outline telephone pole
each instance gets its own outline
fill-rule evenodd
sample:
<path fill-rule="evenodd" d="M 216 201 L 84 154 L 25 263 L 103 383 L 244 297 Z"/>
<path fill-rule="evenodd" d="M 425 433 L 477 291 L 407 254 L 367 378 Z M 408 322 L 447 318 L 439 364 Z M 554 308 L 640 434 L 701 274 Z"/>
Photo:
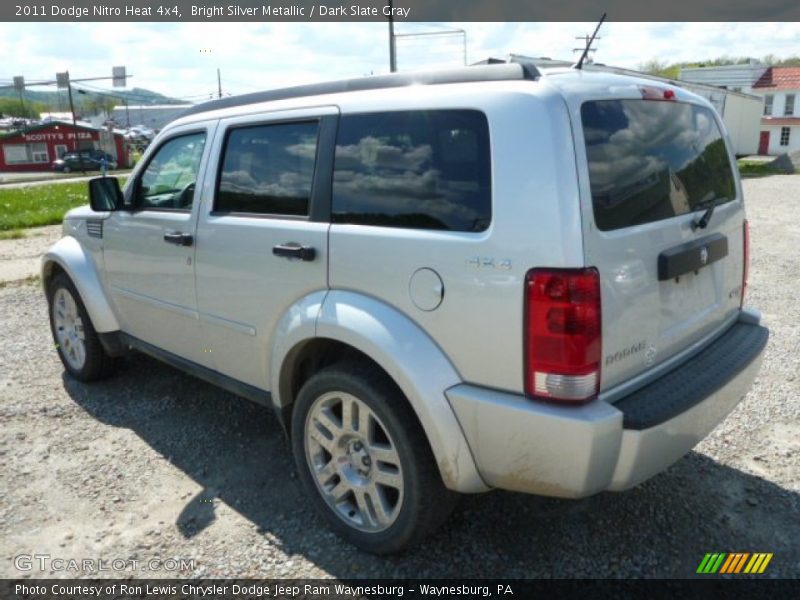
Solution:
<path fill-rule="evenodd" d="M 388 18 L 389 24 L 389 46 L 390 72 L 393 73 L 397 71 L 396 58 L 396 50 L 394 29 L 393 6 L 393 0 L 389 0 L 390 14 Z"/>
<path fill-rule="evenodd" d="M 70 107 L 70 111 L 72 116 L 73 128 L 73 148 L 76 152 L 78 150 L 77 127 L 76 117 L 75 112 L 73 101 L 72 89 L 71 84 L 69 77 L 69 71 L 66 71 L 66 83 L 68 90 L 68 94 Z"/>

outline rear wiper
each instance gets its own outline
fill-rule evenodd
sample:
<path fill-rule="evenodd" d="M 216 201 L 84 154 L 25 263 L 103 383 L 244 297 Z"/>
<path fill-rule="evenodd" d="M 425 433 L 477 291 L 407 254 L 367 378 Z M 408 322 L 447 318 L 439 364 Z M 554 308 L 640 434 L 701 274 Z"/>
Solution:
<path fill-rule="evenodd" d="M 700 203 L 696 210 L 699 210 L 708 205 L 708 207 L 700 218 L 692 221 L 691 226 L 692 231 L 696 231 L 698 229 L 705 229 L 708 225 L 713 215 L 717 202 L 717 198 L 712 199 L 712 200 Z"/>

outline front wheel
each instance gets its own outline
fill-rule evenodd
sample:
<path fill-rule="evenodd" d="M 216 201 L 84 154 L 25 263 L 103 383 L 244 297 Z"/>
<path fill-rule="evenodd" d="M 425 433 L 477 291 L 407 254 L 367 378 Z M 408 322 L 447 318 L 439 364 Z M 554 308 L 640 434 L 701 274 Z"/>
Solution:
<path fill-rule="evenodd" d="M 68 372 L 78 380 L 86 382 L 101 379 L 111 374 L 114 367 L 114 359 L 109 357 L 102 346 L 84 305 L 72 281 L 64 273 L 60 273 L 53 278 L 48 288 L 49 314 L 52 333 L 60 359 Z"/>
<path fill-rule="evenodd" d="M 336 533 L 361 549 L 378 554 L 396 552 L 419 541 L 442 523 L 453 509 L 457 495 L 445 488 L 426 438 L 405 397 L 385 375 L 365 363 L 336 364 L 313 375 L 300 389 L 292 420 L 292 447 L 300 478 L 313 497 L 315 506 Z"/>

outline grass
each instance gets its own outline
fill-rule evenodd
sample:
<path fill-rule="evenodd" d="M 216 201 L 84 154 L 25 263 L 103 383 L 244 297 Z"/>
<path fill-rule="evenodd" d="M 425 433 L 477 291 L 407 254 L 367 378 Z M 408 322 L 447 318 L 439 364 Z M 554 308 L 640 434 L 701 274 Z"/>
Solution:
<path fill-rule="evenodd" d="M 65 212 L 75 207 L 88 204 L 88 182 L 77 182 L 0 189 L 0 234 L 15 239 L 21 235 L 14 230 L 62 223 Z M 120 184 L 124 183 L 121 177 Z"/>
<path fill-rule="evenodd" d="M 739 160 L 737 163 L 741 177 L 746 178 L 761 177 L 779 174 L 784 174 L 783 172 L 775 169 L 766 162 Z"/>
<path fill-rule="evenodd" d="M 12 230 L 0 231 L 0 240 L 12 240 L 25 238 L 26 236 L 25 232 L 19 229 L 10 229 Z"/>
<path fill-rule="evenodd" d="M 37 275 L 30 275 L 22 279 L 10 281 L 0 281 L 0 290 L 11 286 L 32 285 L 37 284 L 41 284 L 41 279 L 40 275 L 36 274 Z"/>

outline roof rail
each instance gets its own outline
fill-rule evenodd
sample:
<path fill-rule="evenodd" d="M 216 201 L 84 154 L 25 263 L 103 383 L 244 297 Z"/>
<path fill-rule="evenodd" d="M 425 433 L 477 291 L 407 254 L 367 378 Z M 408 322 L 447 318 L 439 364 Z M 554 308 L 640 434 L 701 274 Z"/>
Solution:
<path fill-rule="evenodd" d="M 402 87 L 412 85 L 431 85 L 488 81 L 527 80 L 537 80 L 541 74 L 532 63 L 515 62 L 511 63 L 471 66 L 454 69 L 398 73 L 319 83 L 251 93 L 208 101 L 194 106 L 181 113 L 178 118 L 211 111 L 264 102 L 335 93 Z"/>

